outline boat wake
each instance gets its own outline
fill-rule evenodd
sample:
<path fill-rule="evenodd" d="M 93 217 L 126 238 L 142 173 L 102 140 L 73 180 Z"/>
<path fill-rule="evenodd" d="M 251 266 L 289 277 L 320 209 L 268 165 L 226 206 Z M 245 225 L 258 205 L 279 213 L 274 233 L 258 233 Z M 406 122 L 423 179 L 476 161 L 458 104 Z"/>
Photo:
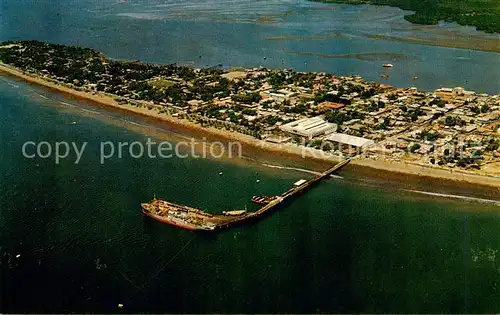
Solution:
<path fill-rule="evenodd" d="M 496 200 L 487 199 L 471 197 L 449 194 L 435 193 L 423 191 L 413 190 L 405 190 L 407 191 L 419 194 L 446 198 L 457 199 L 470 201 L 485 204 L 490 204 L 498 206 L 500 206 L 500 201 Z"/>
<path fill-rule="evenodd" d="M 315 175 L 319 175 L 322 173 L 305 169 L 290 167 L 281 166 L 277 165 L 267 164 L 261 164 L 264 166 L 271 168 L 279 169 L 292 170 L 304 173 L 307 173 Z M 330 175 L 330 177 L 342 179 L 344 177 L 337 175 Z"/>

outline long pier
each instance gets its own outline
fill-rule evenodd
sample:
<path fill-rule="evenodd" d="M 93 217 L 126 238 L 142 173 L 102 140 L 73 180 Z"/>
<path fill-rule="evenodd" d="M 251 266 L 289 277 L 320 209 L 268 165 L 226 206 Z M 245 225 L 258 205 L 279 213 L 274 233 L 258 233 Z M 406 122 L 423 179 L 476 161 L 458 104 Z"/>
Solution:
<path fill-rule="evenodd" d="M 254 212 L 238 214 L 239 215 L 217 214 L 213 214 L 205 212 L 201 210 L 160 200 L 153 199 L 153 202 L 142 204 L 143 209 L 143 213 L 157 220 L 192 230 L 213 230 L 225 228 L 257 218 L 272 210 L 282 204 L 287 200 L 300 193 L 304 192 L 316 183 L 339 170 L 351 161 L 348 159 L 341 162 L 311 179 L 297 186 L 295 186 L 274 199 Z"/>
<path fill-rule="evenodd" d="M 231 221 L 216 225 L 220 228 L 225 227 L 246 220 L 260 216 L 267 212 L 284 203 L 288 199 L 296 195 L 305 191 L 318 182 L 328 177 L 334 173 L 342 168 L 350 162 L 350 159 L 348 159 L 340 162 L 333 167 L 316 176 L 312 179 L 303 183 L 300 186 L 294 187 L 284 193 L 276 199 L 272 201 L 268 204 L 262 207 L 256 211 L 237 217 L 236 217 Z"/>

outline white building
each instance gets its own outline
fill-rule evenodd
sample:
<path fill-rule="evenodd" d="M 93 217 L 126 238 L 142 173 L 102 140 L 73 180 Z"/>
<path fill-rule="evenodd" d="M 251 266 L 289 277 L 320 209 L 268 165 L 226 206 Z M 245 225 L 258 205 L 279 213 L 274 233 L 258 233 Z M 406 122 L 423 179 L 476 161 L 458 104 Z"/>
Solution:
<path fill-rule="evenodd" d="M 456 87 L 452 89 L 452 94 L 455 96 L 464 95 L 465 89 L 462 87 Z"/>
<path fill-rule="evenodd" d="M 296 93 L 292 91 L 284 89 L 281 89 L 273 93 L 271 90 L 265 91 L 262 93 L 266 94 L 272 99 L 276 101 L 281 102 L 285 100 L 287 100 L 296 95 Z"/>
<path fill-rule="evenodd" d="M 322 135 L 327 135 L 337 130 L 337 125 L 325 121 L 322 117 L 318 116 L 319 117 L 307 118 L 303 119 L 286 124 L 281 126 L 280 128 L 282 131 L 310 139 Z"/>
<path fill-rule="evenodd" d="M 436 92 L 447 93 L 452 93 L 453 91 L 453 89 L 451 88 L 447 88 L 443 87 L 438 89 L 437 88 Z"/>
<path fill-rule="evenodd" d="M 326 138 L 326 140 L 343 145 L 345 145 L 354 147 L 359 148 L 364 148 L 374 144 L 375 143 L 373 140 L 354 136 L 349 135 L 340 133 L 334 133 L 332 134 Z"/>

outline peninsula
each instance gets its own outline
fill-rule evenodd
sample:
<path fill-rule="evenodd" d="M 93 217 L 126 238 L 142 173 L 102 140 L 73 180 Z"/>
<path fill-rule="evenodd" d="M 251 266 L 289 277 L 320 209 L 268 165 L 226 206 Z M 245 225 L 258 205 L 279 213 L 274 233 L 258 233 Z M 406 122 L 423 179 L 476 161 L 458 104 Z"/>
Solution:
<path fill-rule="evenodd" d="M 310 73 L 260 68 L 223 70 L 219 68 L 197 69 L 173 64 L 163 65 L 144 63 L 137 61 L 115 61 L 92 49 L 51 44 L 35 41 L 21 41 L 0 43 L 0 71 L 26 80 L 110 106 L 234 139 L 270 150 L 284 151 L 304 156 L 332 161 L 351 157 L 352 164 L 405 173 L 458 180 L 500 187 L 500 97 L 496 95 L 479 94 L 459 87 L 438 89 L 432 92 L 425 92 L 412 88 L 401 89 L 378 83 L 368 82 L 357 76 L 338 76 L 326 73 Z"/>

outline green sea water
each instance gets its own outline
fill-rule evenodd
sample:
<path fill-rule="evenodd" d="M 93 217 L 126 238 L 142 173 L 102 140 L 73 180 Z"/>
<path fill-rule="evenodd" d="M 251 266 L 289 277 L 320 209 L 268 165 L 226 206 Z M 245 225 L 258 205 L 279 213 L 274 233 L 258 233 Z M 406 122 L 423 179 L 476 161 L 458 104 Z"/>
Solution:
<path fill-rule="evenodd" d="M 150 200 L 154 194 L 163 199 L 215 212 L 237 208 L 256 209 L 250 202 L 252 195 L 270 195 L 284 192 L 294 181 L 314 175 L 292 170 L 267 167 L 261 158 L 251 160 L 183 159 L 135 159 L 128 156 L 99 163 L 99 141 L 145 141 L 148 137 L 175 142 L 184 139 L 167 127 L 100 108 L 2 77 L 0 87 L 0 312 L 95 312 L 226 313 L 404 312 L 475 313 L 500 312 L 500 205 L 491 201 L 477 202 L 420 195 L 372 180 L 358 180 L 347 170 L 335 178 L 322 182 L 281 209 L 257 222 L 212 234 L 193 233 L 145 218 L 140 211 L 140 203 Z M 27 141 L 65 141 L 88 144 L 79 165 L 69 158 L 56 165 L 53 159 L 27 159 L 22 156 L 21 147 Z M 280 158 L 274 157 L 277 166 Z"/>

